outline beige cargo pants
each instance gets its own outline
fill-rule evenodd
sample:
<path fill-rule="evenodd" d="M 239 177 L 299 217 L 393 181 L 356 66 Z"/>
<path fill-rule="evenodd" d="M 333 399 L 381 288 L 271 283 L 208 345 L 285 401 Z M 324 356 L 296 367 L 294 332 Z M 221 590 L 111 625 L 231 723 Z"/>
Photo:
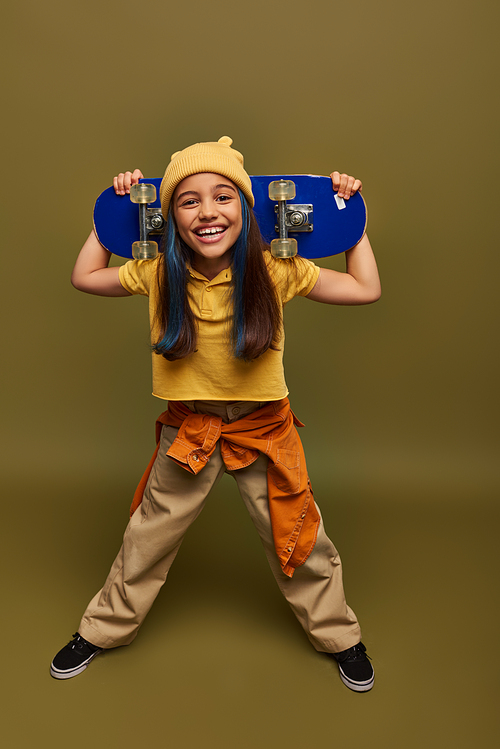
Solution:
<path fill-rule="evenodd" d="M 173 462 L 166 454 L 177 433 L 176 428 L 163 426 L 160 447 L 145 490 L 143 500 L 130 520 L 125 532 L 122 546 L 103 587 L 90 602 L 82 618 L 78 631 L 86 639 L 98 647 L 109 648 L 126 645 L 132 642 L 165 580 L 187 530 L 202 510 L 208 493 L 226 471 L 218 446 L 210 461 L 196 477 Z M 314 549 L 305 563 L 296 570 L 291 579 L 282 572 L 274 546 L 267 497 L 267 457 L 262 455 L 250 466 L 229 473 L 236 479 L 239 491 L 262 541 L 270 566 L 279 587 L 314 647 L 321 652 L 338 652 L 357 644 L 361 638 L 360 629 L 354 613 L 346 604 L 343 587 L 341 561 L 336 549 L 325 533 L 322 519 Z M 252 412 L 263 404 L 252 402 L 226 403 L 206 401 L 196 401 L 185 404 L 194 412 L 215 414 L 228 423 Z"/>

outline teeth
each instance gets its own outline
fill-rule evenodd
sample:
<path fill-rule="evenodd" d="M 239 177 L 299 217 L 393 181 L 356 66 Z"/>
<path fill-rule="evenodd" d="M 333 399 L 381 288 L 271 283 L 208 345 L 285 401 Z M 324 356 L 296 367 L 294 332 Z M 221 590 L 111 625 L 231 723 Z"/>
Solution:
<path fill-rule="evenodd" d="M 225 230 L 221 228 L 217 228 L 213 227 L 215 228 L 209 228 L 198 230 L 197 233 L 199 235 L 203 235 L 221 233 Z"/>

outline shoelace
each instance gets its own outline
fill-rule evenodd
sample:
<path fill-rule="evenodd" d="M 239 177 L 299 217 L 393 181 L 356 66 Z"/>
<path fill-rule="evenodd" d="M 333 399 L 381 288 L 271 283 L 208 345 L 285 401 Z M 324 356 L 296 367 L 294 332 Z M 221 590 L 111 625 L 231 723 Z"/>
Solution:
<path fill-rule="evenodd" d="M 90 649 L 95 649 L 95 646 L 93 646 L 89 643 L 81 636 L 77 632 L 73 636 L 74 639 L 67 644 L 74 650 L 77 649 L 83 649 L 86 645 Z"/>
<path fill-rule="evenodd" d="M 347 661 L 358 661 L 367 658 L 371 660 L 369 656 L 366 654 L 366 650 L 365 646 L 361 643 L 353 646 L 341 654 L 335 654 L 336 659 L 339 663 L 343 663 Z"/>

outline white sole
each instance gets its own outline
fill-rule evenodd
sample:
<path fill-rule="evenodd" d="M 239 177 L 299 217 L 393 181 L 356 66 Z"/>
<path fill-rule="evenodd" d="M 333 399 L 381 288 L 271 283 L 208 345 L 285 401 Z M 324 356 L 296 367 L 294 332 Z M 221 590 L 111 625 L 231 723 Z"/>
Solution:
<path fill-rule="evenodd" d="M 342 671 L 339 666 L 340 677 L 343 683 L 350 689 L 354 691 L 361 692 L 369 691 L 373 687 L 374 683 L 374 674 L 370 680 L 362 682 L 356 682 L 349 679 Z"/>
<path fill-rule="evenodd" d="M 98 655 L 104 651 L 100 649 L 94 653 L 83 663 L 79 666 L 73 669 L 62 671 L 55 668 L 51 663 L 50 670 L 50 674 L 53 678 L 61 680 L 72 678 L 78 675 L 84 671 L 88 666 L 94 657 Z"/>

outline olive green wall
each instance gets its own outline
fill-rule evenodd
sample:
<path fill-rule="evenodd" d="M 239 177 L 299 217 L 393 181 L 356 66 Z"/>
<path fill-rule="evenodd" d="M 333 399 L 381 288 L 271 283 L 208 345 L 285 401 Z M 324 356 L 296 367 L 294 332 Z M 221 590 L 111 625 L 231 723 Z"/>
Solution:
<path fill-rule="evenodd" d="M 488 557 L 498 523 L 498 242 L 498 6 L 489 0 L 357 1 L 186 3 L 28 0 L 3 11 L 3 143 L 2 445 L 6 540 L 7 596 L 10 619 L 3 641 L 9 643 L 10 746 L 24 748 L 50 739 L 51 746 L 156 746 L 166 742 L 190 749 L 200 741 L 216 748 L 327 745 L 398 747 L 471 746 L 494 735 L 492 691 L 495 673 L 486 660 L 472 660 L 492 638 L 494 559 Z M 131 491 L 153 448 L 153 420 L 163 405 L 151 397 L 145 299 L 101 299 L 79 294 L 68 282 L 74 260 L 91 227 L 93 200 L 119 170 L 140 167 L 147 176 L 160 176 L 171 153 L 195 141 L 216 139 L 230 134 L 252 173 L 347 171 L 363 179 L 371 238 L 382 274 L 383 299 L 368 308 L 332 308 L 296 299 L 287 311 L 287 378 L 296 412 L 309 426 L 302 432 L 312 477 L 327 525 L 344 558 L 349 597 L 360 615 L 377 671 L 377 689 L 365 697 L 346 692 L 329 665 L 317 660 L 279 599 L 230 483 L 226 483 L 186 542 L 169 589 L 175 615 L 159 601 L 134 648 L 109 655 L 72 683 L 56 683 L 48 678 L 48 661 L 76 628 L 82 607 L 101 583 L 119 543 Z M 135 683 L 139 688 L 137 714 L 128 708 Z M 79 715 L 76 735 L 71 734 L 72 714 Z M 338 257 L 323 264 L 340 268 Z"/>

